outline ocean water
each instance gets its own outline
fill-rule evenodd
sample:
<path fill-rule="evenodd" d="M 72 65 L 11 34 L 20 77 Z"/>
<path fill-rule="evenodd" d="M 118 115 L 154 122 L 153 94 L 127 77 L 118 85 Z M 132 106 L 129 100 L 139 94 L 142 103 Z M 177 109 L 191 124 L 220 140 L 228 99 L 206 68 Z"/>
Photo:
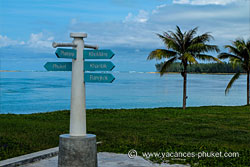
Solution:
<path fill-rule="evenodd" d="M 182 107 L 182 90 L 183 80 L 180 74 L 168 74 L 161 77 L 158 73 L 136 72 L 120 72 L 116 71 L 111 73 L 117 78 L 113 83 L 107 83 L 103 84 L 95 83 L 86 83 L 86 109 L 99 108 L 143 108 L 166 107 Z M 71 72 L 21 71 L 23 72 L 0 72 L 0 113 L 14 113 L 23 114 L 45 112 L 57 110 L 70 109 L 71 83 Z M 226 97 L 224 91 L 232 75 L 219 75 L 197 74 L 188 74 L 187 93 L 188 93 L 187 106 L 201 106 L 220 105 L 229 106 L 246 104 L 246 76 L 242 75 L 235 83 L 231 89 L 229 94 Z"/>
<path fill-rule="evenodd" d="M 0 113 L 32 113 L 53 111 L 57 110 L 70 109 L 71 85 L 71 72 L 46 72 L 43 66 L 46 62 L 50 61 L 54 62 L 71 61 L 67 59 L 58 59 L 55 55 L 53 50 L 45 53 L 36 52 L 34 49 L 25 50 L 24 48 L 10 48 L 1 48 L 0 53 L 0 70 L 5 70 L 18 71 L 20 72 L 0 72 Z M 116 78 L 113 83 L 86 83 L 86 108 L 90 109 L 95 108 L 143 108 L 166 107 L 181 107 L 182 103 L 183 79 L 180 74 L 168 74 L 161 77 L 156 73 L 146 73 L 150 71 L 155 71 L 155 61 L 147 61 L 146 59 L 150 51 L 146 49 L 136 50 L 125 48 L 107 48 L 112 50 L 116 55 L 110 60 L 116 65 L 112 73 Z M 188 93 L 187 106 L 198 106 L 221 105 L 229 106 L 232 105 L 246 105 L 246 76 L 242 75 L 235 83 L 230 91 L 229 95 L 225 96 L 224 91 L 232 75 L 218 75 L 188 74 L 187 93 Z"/>

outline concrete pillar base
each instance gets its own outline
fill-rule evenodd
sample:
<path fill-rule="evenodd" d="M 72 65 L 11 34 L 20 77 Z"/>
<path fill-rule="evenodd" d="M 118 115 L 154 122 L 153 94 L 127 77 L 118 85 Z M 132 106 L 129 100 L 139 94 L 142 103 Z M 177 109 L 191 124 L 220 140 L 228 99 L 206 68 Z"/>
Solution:
<path fill-rule="evenodd" d="M 96 136 L 92 134 L 88 134 L 85 136 L 71 136 L 68 134 L 62 134 L 64 135 L 60 135 L 59 144 L 58 166 L 59 167 L 97 167 L 97 151 L 96 140 Z"/>

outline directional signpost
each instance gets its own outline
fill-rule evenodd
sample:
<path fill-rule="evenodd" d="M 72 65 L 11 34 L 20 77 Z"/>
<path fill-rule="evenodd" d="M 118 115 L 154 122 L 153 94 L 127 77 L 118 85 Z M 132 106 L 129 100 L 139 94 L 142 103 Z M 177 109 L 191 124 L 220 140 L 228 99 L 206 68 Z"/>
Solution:
<path fill-rule="evenodd" d="M 112 70 L 115 66 L 112 62 L 106 61 L 84 61 L 84 71 L 112 71 Z M 111 59 L 114 55 L 114 54 L 111 50 L 107 49 L 105 50 L 84 50 L 83 53 L 84 56 L 83 59 Z M 111 74 L 103 74 L 95 73 L 91 75 L 87 74 L 87 78 L 85 75 L 84 80 L 85 82 L 106 83 L 112 83 L 115 79 L 113 75 Z M 72 71 L 72 63 L 70 62 L 47 62 L 44 66 L 47 71 Z M 58 48 L 55 53 L 58 58 L 76 59 L 77 55 L 77 53 L 76 49 L 70 49 Z M 105 80 L 101 79 L 101 78 L 104 78 L 108 76 L 110 78 Z M 95 74 L 95 78 L 100 78 L 100 79 L 92 79 L 94 78 L 89 76 L 94 76 Z"/>
<path fill-rule="evenodd" d="M 84 64 L 84 71 L 112 71 L 112 70 L 115 66 L 112 62 L 106 61 L 85 61 Z"/>
<path fill-rule="evenodd" d="M 84 71 L 112 71 L 112 70 L 115 66 L 112 62 L 104 61 L 85 61 L 84 64 Z M 47 62 L 44 66 L 47 71 L 72 71 L 72 63 L 70 62 Z"/>
<path fill-rule="evenodd" d="M 114 55 L 114 53 L 110 50 L 84 50 L 84 59 L 111 59 Z"/>
<path fill-rule="evenodd" d="M 76 50 L 74 49 L 66 49 L 58 48 L 55 53 L 58 58 L 65 58 L 72 59 L 76 59 Z"/>
<path fill-rule="evenodd" d="M 52 45 L 54 48 L 59 47 L 73 47 L 70 49 L 58 48 L 55 53 L 58 58 L 72 59 L 72 62 L 47 62 L 44 66 L 47 71 L 72 71 L 71 103 L 70 118 L 70 133 L 68 134 L 60 135 L 59 145 L 58 166 L 61 167 L 77 166 L 88 167 L 97 167 L 97 159 L 96 140 L 96 136 L 91 134 L 86 134 L 86 125 L 85 82 L 94 83 L 112 83 L 115 79 L 113 75 L 109 73 L 94 73 L 90 71 L 111 71 L 115 66 L 112 62 L 108 61 L 88 61 L 88 59 L 111 59 L 115 54 L 110 50 L 84 50 L 84 48 L 88 48 L 97 49 L 97 46 L 93 46 L 85 44 L 83 38 L 87 38 L 87 34 L 83 33 L 71 33 L 70 37 L 74 38 L 73 43 L 55 43 L 54 41 Z M 74 153 L 77 152 L 77 155 Z"/>
<path fill-rule="evenodd" d="M 100 83 L 112 83 L 115 79 L 113 75 L 112 74 L 102 73 L 85 73 L 84 76 L 84 80 L 85 82 Z M 105 62 L 99 61 L 101 62 L 84 62 L 84 71 L 110 71 L 115 67 L 113 63 L 111 62 Z M 47 71 L 72 71 L 72 63 L 70 62 L 48 62 L 43 66 L 45 67 Z"/>
<path fill-rule="evenodd" d="M 112 70 L 115 66 L 112 62 L 106 61 L 85 61 L 84 64 L 84 71 L 112 71 Z M 91 75 L 87 73 L 86 72 L 87 76 L 84 77 L 84 81 L 87 82 L 94 82 L 99 83 L 97 82 L 104 83 L 112 83 L 115 79 L 113 75 L 111 74 L 94 73 Z M 47 62 L 44 66 L 47 71 L 72 71 L 72 63 L 70 62 Z M 113 52 L 109 50 L 105 50 L 105 52 L 101 53 L 101 51 L 98 52 L 97 53 L 95 49 L 93 52 L 87 51 L 89 52 L 86 52 L 88 54 L 87 59 L 93 58 L 94 59 L 98 59 L 111 58 L 115 55 L 114 54 Z M 76 59 L 76 51 L 73 49 L 57 49 L 56 52 L 57 57 L 62 58 L 69 58 L 71 55 L 71 59 Z M 95 78 L 104 78 L 108 76 L 110 78 L 106 80 L 100 79 L 92 79 L 94 78 L 89 76 L 94 76 L 95 74 Z M 84 54 L 85 56 L 85 51 L 84 50 Z M 105 56 L 100 56 L 100 55 L 104 55 Z"/>
<path fill-rule="evenodd" d="M 112 83 L 115 79 L 113 75 L 112 74 L 92 73 L 85 73 L 84 77 L 85 81 L 86 82 L 99 83 L 97 82 L 104 83 Z"/>
<path fill-rule="evenodd" d="M 114 53 L 110 50 L 85 50 L 83 51 L 84 57 L 84 59 L 111 59 L 114 55 Z M 66 49 L 58 48 L 55 53 L 58 58 L 65 58 L 72 59 L 76 59 L 76 50 L 74 49 Z"/>
<path fill-rule="evenodd" d="M 44 66 L 47 71 L 72 71 L 72 62 L 47 62 Z"/>

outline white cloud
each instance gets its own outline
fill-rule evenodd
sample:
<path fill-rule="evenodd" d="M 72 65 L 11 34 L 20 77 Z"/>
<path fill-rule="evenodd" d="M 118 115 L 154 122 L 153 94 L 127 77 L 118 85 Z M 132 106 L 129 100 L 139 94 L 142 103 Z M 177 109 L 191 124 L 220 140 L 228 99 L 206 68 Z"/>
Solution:
<path fill-rule="evenodd" d="M 68 32 L 64 32 L 64 35 L 57 36 L 56 40 L 66 41 L 70 40 L 68 36 L 69 32 L 87 32 L 89 37 L 84 40 L 89 44 L 98 45 L 101 47 L 128 47 L 142 50 L 145 49 L 164 47 L 163 43 L 155 34 L 170 30 L 175 31 L 175 26 L 178 25 L 184 32 L 198 26 L 199 28 L 198 34 L 207 32 L 211 32 L 215 39 L 215 40 L 210 43 L 222 46 L 228 43 L 238 37 L 249 38 L 250 31 L 249 28 L 249 15 L 248 2 L 243 0 L 237 0 L 240 2 L 233 5 L 228 5 L 224 6 L 220 5 L 210 6 L 187 5 L 169 4 L 164 4 L 157 6 L 151 11 L 140 10 L 136 13 L 130 13 L 125 17 L 123 21 L 103 22 L 82 22 L 74 18 L 70 22 Z M 0 47 L 8 46 L 11 43 L 26 46 L 33 48 L 52 49 L 51 44 L 54 36 L 49 33 L 42 32 L 37 34 L 32 33 L 29 40 L 25 41 L 18 41 L 12 40 L 4 36 L 0 36 Z M 196 0 L 181 0 L 184 3 L 199 2 Z M 205 2 L 211 3 L 213 0 L 209 0 Z M 230 2 L 225 0 L 225 4 Z M 176 2 L 180 2 L 180 0 L 175 0 Z M 200 0 L 199 3 L 204 2 Z"/>
<path fill-rule="evenodd" d="M 133 16 L 133 15 L 132 13 L 128 13 L 128 14 L 125 18 L 123 22 L 125 23 L 127 22 L 131 22 L 144 23 L 148 21 L 149 13 L 143 10 L 139 10 L 139 11 L 138 15 Z"/>
<path fill-rule="evenodd" d="M 201 7 L 196 5 L 188 5 L 164 4 L 156 7 L 151 12 L 139 11 L 136 16 L 129 12 L 125 19 L 121 22 L 90 23 L 84 22 L 79 22 L 75 25 L 71 25 L 69 32 L 80 31 L 83 29 L 88 33 L 87 43 L 100 45 L 100 47 L 127 47 L 143 49 L 144 48 L 155 48 L 164 47 L 163 43 L 156 35 L 156 33 L 162 33 L 170 30 L 175 31 L 175 26 L 178 25 L 184 32 L 198 26 L 199 28 L 198 34 L 209 32 L 215 37 L 215 41 L 211 41 L 211 44 L 215 44 L 221 46 L 228 44 L 237 37 L 249 38 L 249 27 L 248 18 L 249 10 L 246 1 L 239 1 L 241 2 L 234 5 L 222 6 L 223 5 L 209 6 L 210 5 Z"/>
<path fill-rule="evenodd" d="M 173 0 L 173 3 L 176 4 L 184 4 L 199 5 L 225 5 L 238 1 L 236 0 Z"/>
<path fill-rule="evenodd" d="M 202 6 L 202 7 L 195 5 L 168 5 L 164 8 L 159 9 L 157 13 L 149 17 L 149 22 L 153 23 L 156 27 L 162 27 L 162 30 L 160 32 L 171 30 L 175 31 L 175 25 L 180 26 L 183 31 L 185 31 L 198 26 L 199 30 L 198 34 L 207 32 L 211 32 L 215 39 L 216 40 L 211 42 L 220 46 L 228 44 L 228 43 L 238 37 L 242 37 L 246 39 L 250 37 L 249 20 L 249 2 L 242 0 L 238 0 L 238 4 L 224 6 L 220 5 L 212 6 Z M 171 25 L 171 29 L 167 29 L 162 26 L 165 25 Z"/>
<path fill-rule="evenodd" d="M 163 5 L 156 6 L 156 9 L 152 10 L 152 14 L 154 14 L 158 13 L 159 9 L 163 8 L 167 6 L 166 4 L 161 4 Z"/>
<path fill-rule="evenodd" d="M 176 4 L 189 4 L 190 2 L 190 0 L 173 0 L 173 3 Z"/>
<path fill-rule="evenodd" d="M 0 47 L 5 47 L 19 45 L 23 45 L 26 43 L 24 41 L 20 41 L 14 40 L 11 39 L 6 36 L 4 36 L 0 35 Z"/>
<path fill-rule="evenodd" d="M 145 11 L 144 10 L 140 10 L 138 15 L 136 16 L 135 20 L 138 22 L 142 23 L 147 22 L 148 18 L 148 13 Z"/>
<path fill-rule="evenodd" d="M 83 27 L 85 28 L 85 32 L 88 33 L 88 37 L 85 40 L 86 43 L 94 45 L 98 45 L 100 48 L 107 47 L 111 48 L 114 47 L 121 47 L 138 48 L 153 47 L 157 45 L 158 41 L 160 42 L 157 37 L 155 34 L 158 31 L 153 31 L 151 27 L 152 26 L 149 26 L 147 22 L 142 24 L 141 23 L 129 22 L 122 23 L 118 22 L 113 22 L 97 23 L 99 24 L 93 23 L 88 23 L 82 22 L 84 23 L 79 23 L 79 24 L 70 28 L 69 32 L 75 32 L 79 31 L 83 29 Z"/>
<path fill-rule="evenodd" d="M 31 33 L 29 40 L 25 41 L 14 40 L 9 38 L 9 37 L 2 35 L 0 35 L 0 48 L 12 46 L 16 46 L 27 47 L 32 49 L 33 48 L 40 50 L 52 48 L 52 42 L 54 39 L 54 37 L 53 36 L 43 35 L 45 34 L 41 32 L 41 33 L 34 34 L 36 33 Z"/>
<path fill-rule="evenodd" d="M 52 44 L 52 40 L 55 38 L 51 36 L 47 36 L 45 35 L 41 32 L 37 34 L 32 33 L 30 36 L 30 38 L 27 42 L 27 44 L 29 47 L 36 48 L 49 48 L 53 47 L 51 46 Z"/>
<path fill-rule="evenodd" d="M 133 14 L 132 13 L 128 13 L 128 14 L 125 18 L 123 22 L 128 22 L 132 20 L 133 16 Z"/>

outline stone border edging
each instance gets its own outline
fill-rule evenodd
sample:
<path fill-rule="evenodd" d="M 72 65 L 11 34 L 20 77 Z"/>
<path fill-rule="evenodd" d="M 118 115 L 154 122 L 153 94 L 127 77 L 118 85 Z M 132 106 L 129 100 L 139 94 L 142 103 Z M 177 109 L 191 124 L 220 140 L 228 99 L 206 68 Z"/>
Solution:
<path fill-rule="evenodd" d="M 52 157 L 58 155 L 59 147 L 54 147 L 56 148 L 53 148 L 37 152 L 24 155 L 17 157 L 11 158 L 6 160 L 0 161 L 0 167 L 13 167 L 30 163 L 41 160 L 43 159 Z"/>

